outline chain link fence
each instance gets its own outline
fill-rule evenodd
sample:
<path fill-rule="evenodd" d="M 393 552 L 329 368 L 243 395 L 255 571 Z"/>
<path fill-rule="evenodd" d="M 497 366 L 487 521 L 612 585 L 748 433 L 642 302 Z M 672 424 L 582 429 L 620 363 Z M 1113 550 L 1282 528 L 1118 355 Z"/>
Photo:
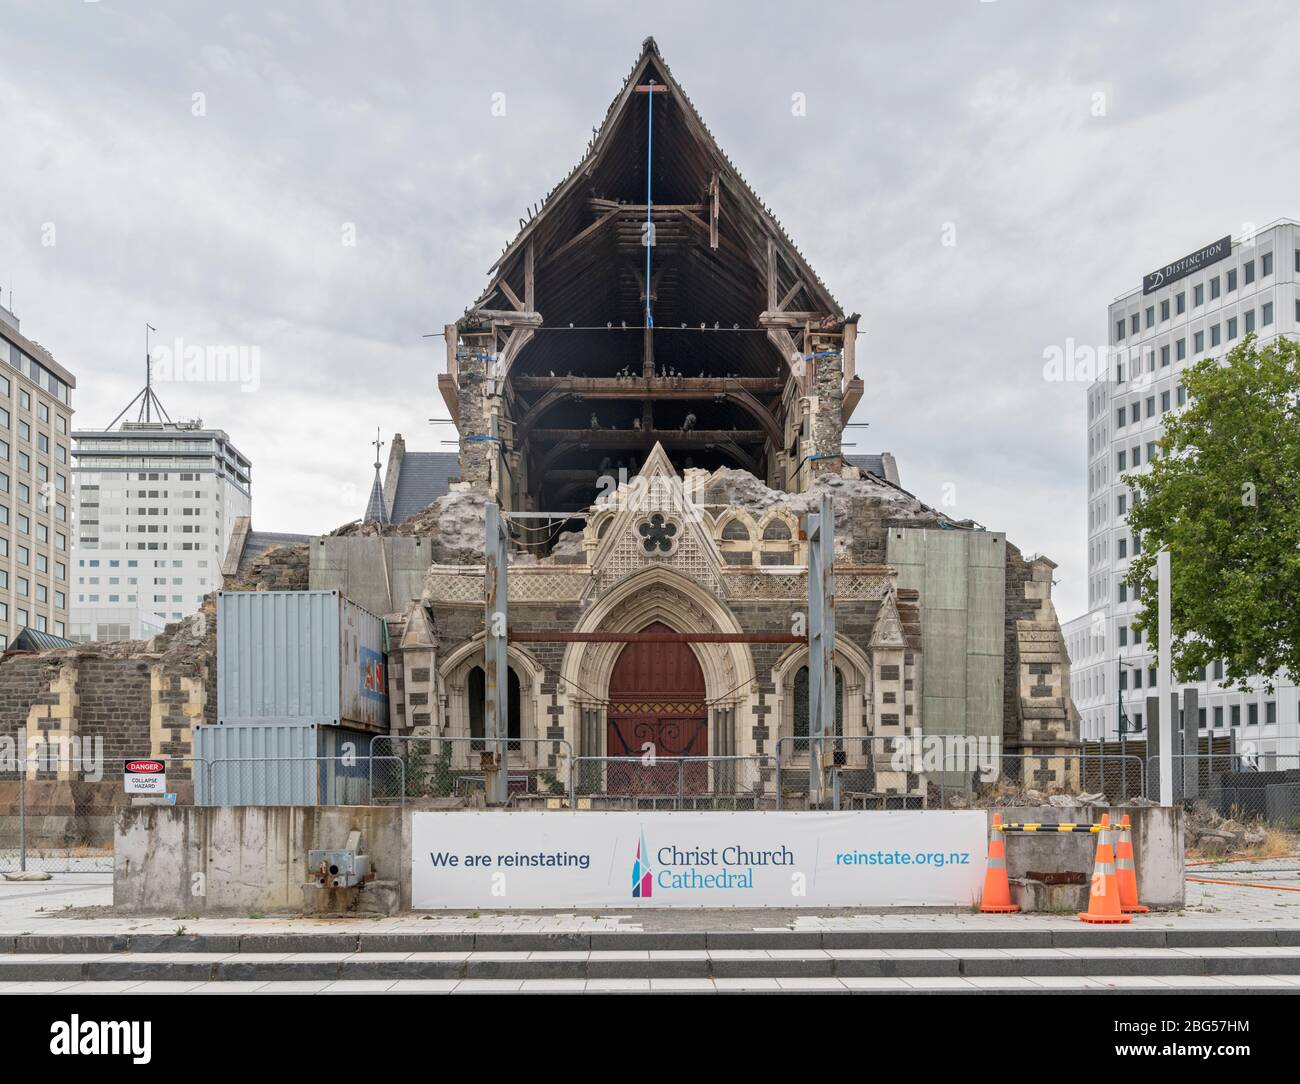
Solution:
<path fill-rule="evenodd" d="M 577 808 L 607 809 L 696 810 L 781 810 L 778 761 L 771 755 L 745 756 L 632 757 L 583 756 L 575 759 L 574 787 Z"/>
<path fill-rule="evenodd" d="M 1044 805 L 1061 796 L 1100 795 L 1110 803 L 1146 797 L 1146 773 L 1141 756 L 1087 752 L 1064 754 L 1006 753 L 996 740 L 956 736 L 896 737 L 835 735 L 822 737 L 784 736 L 776 744 L 783 802 L 789 807 L 806 807 L 810 790 L 809 751 L 816 742 L 822 748 L 822 807 L 836 809 L 909 809 L 1009 805 Z"/>
<path fill-rule="evenodd" d="M 263 758 L 245 757 L 214 758 L 201 764 L 197 782 L 197 804 L 225 806 L 316 806 L 402 804 L 405 799 L 401 760 L 395 756 L 340 755 Z"/>
<path fill-rule="evenodd" d="M 1238 881 L 1260 873 L 1287 873 L 1300 878 L 1300 754 L 1257 751 L 1251 746 L 1228 753 L 1172 755 L 1174 799 L 1187 809 L 1186 830 L 1189 873 L 1208 878 Z M 1153 794 L 1159 792 L 1159 757 L 1149 757 L 1146 768 Z"/>
<path fill-rule="evenodd" d="M 121 760 L 106 760 L 100 755 L 81 757 L 80 748 L 52 743 L 36 743 L 34 753 L 0 762 L 0 873 L 30 872 L 111 874 L 113 866 L 113 837 L 115 817 L 132 801 L 124 786 Z M 190 758 L 165 756 L 168 799 L 177 804 L 188 804 L 194 801 L 194 772 Z"/>
<path fill-rule="evenodd" d="M 456 736 L 384 735 L 371 739 L 370 761 L 378 770 L 390 761 L 396 765 L 372 782 L 371 793 L 376 804 L 395 801 L 434 804 L 477 803 L 483 795 L 489 776 L 499 770 L 496 756 L 500 742 L 480 738 Z M 572 800 L 573 754 L 569 741 L 561 739 L 513 738 L 507 740 L 507 794 L 510 805 L 517 807 L 554 805 Z"/>

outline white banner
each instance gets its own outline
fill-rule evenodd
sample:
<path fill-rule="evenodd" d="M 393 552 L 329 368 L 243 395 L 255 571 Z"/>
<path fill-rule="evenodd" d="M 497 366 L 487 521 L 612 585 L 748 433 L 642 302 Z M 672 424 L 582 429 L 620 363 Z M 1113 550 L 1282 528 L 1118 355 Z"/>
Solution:
<path fill-rule="evenodd" d="M 982 811 L 805 812 L 416 812 L 412 814 L 412 906 L 417 909 L 585 908 L 638 907 L 969 906 L 981 896 L 987 848 L 987 819 Z"/>

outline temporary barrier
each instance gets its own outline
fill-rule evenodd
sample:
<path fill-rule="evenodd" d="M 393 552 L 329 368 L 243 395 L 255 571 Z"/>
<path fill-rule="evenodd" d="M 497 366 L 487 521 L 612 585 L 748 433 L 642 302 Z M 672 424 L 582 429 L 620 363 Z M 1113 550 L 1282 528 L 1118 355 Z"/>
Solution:
<path fill-rule="evenodd" d="M 1150 910 L 1139 902 L 1139 897 L 1131 834 L 1131 821 L 1128 814 L 1124 814 L 1118 829 L 1116 847 L 1116 878 L 1120 896 L 1121 912 L 1126 913 L 1144 913 Z"/>
<path fill-rule="evenodd" d="M 1087 911 L 1078 914 L 1078 918 L 1089 924 L 1126 924 L 1132 921 L 1130 916 L 1122 913 L 1116 874 L 1115 860 L 1110 835 L 1108 815 L 1103 815 L 1103 830 L 1099 833 L 1094 872 L 1092 877 Z"/>
<path fill-rule="evenodd" d="M 794 812 L 584 812 L 562 816 L 541 812 L 416 812 L 411 813 L 412 905 L 415 909 L 675 907 L 903 906 L 970 906 L 978 900 L 984 875 L 986 817 L 982 811 L 822 813 Z"/>
<path fill-rule="evenodd" d="M 984 913 L 1014 913 L 1020 911 L 1019 907 L 1011 902 L 1005 850 L 1005 841 L 1002 837 L 1002 827 L 999 813 L 994 813 L 991 827 L 984 887 L 980 910 Z"/>

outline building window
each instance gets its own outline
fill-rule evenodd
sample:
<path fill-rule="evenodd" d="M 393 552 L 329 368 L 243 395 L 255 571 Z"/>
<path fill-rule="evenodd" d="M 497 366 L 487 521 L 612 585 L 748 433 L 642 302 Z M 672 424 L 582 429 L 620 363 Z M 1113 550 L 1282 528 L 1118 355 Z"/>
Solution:
<path fill-rule="evenodd" d="M 1160 404 L 1161 414 L 1167 413 L 1170 409 L 1170 392 L 1167 390 L 1160 393 Z"/>
<path fill-rule="evenodd" d="M 1185 338 L 1180 338 L 1176 343 L 1176 359 L 1180 361 L 1186 359 L 1186 345 Z"/>
<path fill-rule="evenodd" d="M 1218 323 L 1211 327 L 1211 346 L 1216 347 L 1221 344 L 1221 327 Z"/>
<path fill-rule="evenodd" d="M 1117 409 L 1116 420 L 1116 424 L 1117 428 L 1123 428 L 1126 423 L 1126 413 L 1125 408 L 1121 406 Z M 0 475 L 0 479 L 6 476 Z M 7 485 L 2 488 L 7 489 Z"/>
<path fill-rule="evenodd" d="M 1176 388 L 1176 402 L 1178 406 L 1182 406 L 1186 404 L 1186 388 L 1180 384 Z"/>
<path fill-rule="evenodd" d="M 1272 325 L 1274 318 L 1274 302 L 1267 302 L 1262 306 L 1261 317 L 1261 324 L 1264 326 Z"/>
<path fill-rule="evenodd" d="M 1117 471 L 1122 471 L 1126 470 L 1126 452 L 1122 449 L 1117 452 Z"/>
<path fill-rule="evenodd" d="M 1253 702 L 1247 705 L 1247 725 L 1258 725 L 1258 705 Z"/>
<path fill-rule="evenodd" d="M 1193 301 L 1194 307 L 1199 307 L 1203 305 L 1205 300 L 1204 293 L 1204 284 L 1199 284 L 1194 287 L 1194 297 Z"/>
<path fill-rule="evenodd" d="M 1229 269 L 1226 274 L 1226 292 L 1234 292 L 1237 288 L 1237 273 L 1236 269 Z"/>
<path fill-rule="evenodd" d="M 1229 341 L 1233 340 L 1238 336 L 1237 327 L 1238 321 L 1236 317 L 1230 317 L 1227 322 L 1227 338 Z"/>
<path fill-rule="evenodd" d="M 1185 311 L 1186 304 L 1185 297 L 1186 299 L 1185 291 L 1177 294 L 1175 298 L 1175 306 L 1177 314 L 1183 314 Z"/>
<path fill-rule="evenodd" d="M 1117 542 L 1117 556 L 1122 559 L 1127 556 L 1127 544 L 1126 539 L 1120 538 Z M 1125 643 L 1124 637 L 1125 633 L 1121 628 L 1121 646 Z"/>
<path fill-rule="evenodd" d="M 1141 406 L 1140 401 L 1135 401 L 1130 404 L 1130 421 L 1135 424 L 1139 422 L 1141 418 Z"/>
<path fill-rule="evenodd" d="M 1149 419 L 1155 415 L 1155 396 L 1149 396 L 1146 400 L 1146 415 Z"/>
<path fill-rule="evenodd" d="M 1139 331 L 1139 323 L 1140 319 L 1139 314 L 1135 313 L 1130 316 L 1130 334 L 1137 334 Z"/>
<path fill-rule="evenodd" d="M 809 721 L 809 667 L 803 666 L 796 673 L 794 682 L 793 721 L 794 749 L 796 753 L 808 753 Z M 843 673 L 837 668 L 835 672 L 835 732 L 837 736 L 843 734 Z"/>
<path fill-rule="evenodd" d="M 1204 331 L 1198 331 L 1194 333 L 1194 353 L 1198 354 L 1204 351 L 1205 347 L 1205 338 Z"/>
<path fill-rule="evenodd" d="M 1270 252 L 1261 255 L 1261 277 L 1265 277 L 1271 274 L 1273 270 L 1273 254 Z"/>
<path fill-rule="evenodd" d="M 1209 280 L 1210 290 L 1210 299 L 1217 299 L 1220 295 L 1220 280 L 1217 275 Z"/>
<path fill-rule="evenodd" d="M 1122 341 L 1125 337 L 1125 321 L 1121 318 L 1116 325 L 1116 341 Z"/>
<path fill-rule="evenodd" d="M 1243 266 L 1244 278 L 1244 283 L 1249 284 L 1255 281 L 1255 265 L 1253 259 L 1245 262 Z"/>
<path fill-rule="evenodd" d="M 1216 706 L 1214 709 L 1214 725 L 1216 729 L 1222 728 L 1224 724 L 1224 710 L 1222 706 Z"/>
<path fill-rule="evenodd" d="M 1245 324 L 1245 332 L 1248 334 L 1255 330 L 1255 311 L 1252 309 L 1246 312 L 1244 316 Z"/>
<path fill-rule="evenodd" d="M 1170 301 L 1167 299 L 1161 302 L 1161 322 L 1170 320 Z"/>
<path fill-rule="evenodd" d="M 1145 327 L 1150 328 L 1155 324 L 1155 309 L 1153 305 L 1147 307 L 1145 311 Z M 1297 270 L 1300 270 L 1300 249 L 1297 252 Z"/>

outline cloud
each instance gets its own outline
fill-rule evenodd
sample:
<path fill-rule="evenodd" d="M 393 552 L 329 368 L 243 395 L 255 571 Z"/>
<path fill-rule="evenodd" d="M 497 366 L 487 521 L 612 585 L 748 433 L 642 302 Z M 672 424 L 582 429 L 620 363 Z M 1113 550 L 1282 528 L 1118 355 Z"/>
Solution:
<path fill-rule="evenodd" d="M 819 4 L 814 24 L 800 5 L 667 3 L 631 16 L 592 2 L 530 8 L 494 3 L 386 6 L 263 4 L 153 5 L 104 2 L 79 5 L 18 4 L 0 31 L 16 64 L 0 67 L 0 116 L 7 118 L 0 221 L 10 245 L 0 258 L 0 282 L 14 285 L 23 328 L 77 374 L 78 425 L 106 425 L 140 384 L 144 321 L 169 340 L 259 347 L 263 375 L 256 393 L 224 385 L 163 387 L 169 409 L 225 428 L 254 463 L 255 520 L 264 529 L 320 531 L 360 514 L 369 484 L 373 427 L 403 432 L 410 448 L 439 448 L 441 339 L 423 338 L 463 312 L 523 213 L 573 167 L 649 32 L 723 146 L 846 308 L 862 312 L 860 451 L 894 451 L 906 485 L 931 502 L 952 482 L 962 514 L 1058 560 L 1058 608 L 1069 617 L 1086 607 L 1085 386 L 1041 379 L 1045 348 L 1106 341 L 1106 304 L 1153 265 L 1251 221 L 1294 214 L 1294 10 L 1277 3 L 1032 5 L 1019 3 Z M 792 93 L 807 95 L 807 117 L 791 117 Z M 40 244 L 45 222 L 57 224 L 57 245 Z M 506 116 L 489 113 L 495 93 L 505 94 Z M 941 243 L 948 222 L 958 243 Z"/>

